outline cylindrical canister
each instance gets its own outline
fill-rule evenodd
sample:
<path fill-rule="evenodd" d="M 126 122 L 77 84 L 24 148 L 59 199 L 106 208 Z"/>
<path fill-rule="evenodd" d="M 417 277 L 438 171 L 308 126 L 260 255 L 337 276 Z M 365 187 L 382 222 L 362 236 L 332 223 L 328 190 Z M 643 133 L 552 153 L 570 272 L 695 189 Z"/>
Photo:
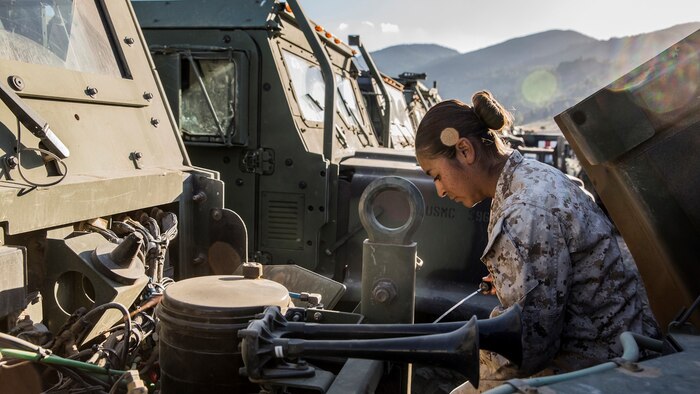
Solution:
<path fill-rule="evenodd" d="M 246 328 L 250 320 L 263 311 L 265 306 L 274 305 L 286 308 L 290 305 L 289 291 L 278 283 L 263 279 L 246 279 L 241 276 L 203 276 L 184 280 L 168 286 L 157 309 L 157 315 L 160 320 L 159 343 L 161 378 L 161 390 L 162 394 L 205 392 L 210 393 L 259 393 L 259 387 L 250 383 L 246 377 L 239 376 L 239 369 L 243 366 L 239 348 L 238 330 Z"/>

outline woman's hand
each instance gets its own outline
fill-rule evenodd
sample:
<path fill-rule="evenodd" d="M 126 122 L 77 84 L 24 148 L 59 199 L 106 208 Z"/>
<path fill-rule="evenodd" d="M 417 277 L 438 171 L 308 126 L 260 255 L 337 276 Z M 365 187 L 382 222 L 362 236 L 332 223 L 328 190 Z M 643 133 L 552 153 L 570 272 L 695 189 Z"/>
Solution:
<path fill-rule="evenodd" d="M 496 291 L 495 287 L 493 283 L 493 278 L 491 274 L 488 275 L 482 278 L 482 282 L 479 287 L 482 294 L 485 294 L 496 295 Z"/>

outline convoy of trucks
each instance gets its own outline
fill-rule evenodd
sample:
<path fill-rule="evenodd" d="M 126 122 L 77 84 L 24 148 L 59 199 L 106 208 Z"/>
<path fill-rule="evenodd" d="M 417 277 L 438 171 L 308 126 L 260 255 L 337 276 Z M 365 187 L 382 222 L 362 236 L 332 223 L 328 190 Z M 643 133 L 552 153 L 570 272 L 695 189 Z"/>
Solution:
<path fill-rule="evenodd" d="M 307 18 L 298 2 L 254 0 L 223 1 L 21 0 L 0 2 L 0 337 L 0 393 L 319 392 L 329 393 L 410 392 L 412 362 L 425 377 L 426 367 L 445 367 L 474 382 L 478 380 L 478 349 L 491 349 L 518 363 L 521 347 L 518 309 L 497 319 L 485 319 L 498 300 L 478 293 L 440 324 L 429 323 L 478 287 L 485 269 L 478 259 L 485 243 L 488 201 L 470 210 L 436 197 L 432 179 L 424 175 L 413 158 L 411 134 L 427 108 L 441 98 L 413 73 L 391 78 L 375 70 L 359 70 L 355 56 L 362 43 L 353 38 L 350 45 Z M 699 238 L 697 168 L 700 82 L 700 32 L 695 33 L 555 118 L 631 250 L 644 279 L 655 314 L 665 328 L 663 341 L 626 340 L 624 357 L 591 370 L 521 383 L 520 390 L 546 385 L 559 392 L 601 391 L 694 392 L 700 383 L 696 365 L 700 362 L 698 266 L 694 248 Z M 639 347 L 656 358 L 639 359 Z M 496 392 L 513 392 L 513 385 L 498 388 Z M 427 382 L 432 389 L 444 388 L 437 382 Z"/>

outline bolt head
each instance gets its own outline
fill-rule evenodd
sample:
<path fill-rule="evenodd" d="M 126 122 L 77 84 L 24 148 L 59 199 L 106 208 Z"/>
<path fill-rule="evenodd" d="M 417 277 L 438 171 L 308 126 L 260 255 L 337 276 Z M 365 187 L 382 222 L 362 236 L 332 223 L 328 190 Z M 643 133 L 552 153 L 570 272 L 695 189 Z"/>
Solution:
<path fill-rule="evenodd" d="M 315 312 L 313 315 L 313 320 L 316 321 L 320 321 L 322 320 L 323 316 L 321 312 Z"/>
<path fill-rule="evenodd" d="M 124 40 L 125 43 L 130 46 L 134 44 L 135 42 L 134 38 L 130 37 L 125 37 Z"/>

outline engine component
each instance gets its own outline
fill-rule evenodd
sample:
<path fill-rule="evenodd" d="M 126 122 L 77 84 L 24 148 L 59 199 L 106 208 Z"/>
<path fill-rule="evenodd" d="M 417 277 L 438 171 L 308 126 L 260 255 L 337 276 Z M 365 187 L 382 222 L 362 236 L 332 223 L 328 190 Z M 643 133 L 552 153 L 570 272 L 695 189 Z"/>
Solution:
<path fill-rule="evenodd" d="M 0 292 L 4 295 L 0 300 L 0 317 L 5 316 L 13 312 L 23 309 L 26 296 L 26 271 L 26 252 L 24 248 L 4 246 L 0 248 Z"/>
<path fill-rule="evenodd" d="M 336 356 L 375 359 L 400 362 L 416 362 L 451 368 L 463 373 L 477 387 L 479 376 L 479 348 L 498 352 L 515 363 L 520 363 L 522 356 L 520 309 L 517 305 L 500 316 L 492 319 L 478 320 L 474 316 L 470 321 L 440 324 L 344 325 L 323 325 L 287 322 L 277 307 L 267 307 L 262 318 L 251 322 L 248 328 L 239 331 L 238 335 L 242 340 L 241 348 L 243 360 L 246 368 L 241 371 L 253 380 L 310 376 L 314 375 L 314 369 L 301 359 L 293 364 L 286 360 L 295 360 L 301 357 L 322 356 Z M 368 339 L 346 339 L 359 337 Z"/>
<path fill-rule="evenodd" d="M 84 234 L 74 233 L 63 239 L 57 238 L 47 238 L 47 245 L 47 279 L 42 292 L 45 296 L 46 324 L 52 332 L 56 332 L 76 310 L 82 307 L 88 308 L 112 302 L 116 302 L 123 305 L 132 305 L 149 281 L 142 268 L 140 275 L 130 270 L 131 284 L 116 282 L 116 278 L 123 277 L 119 272 L 125 273 L 119 264 L 110 264 L 114 269 L 114 274 L 108 277 L 103 274 L 108 267 L 102 261 L 107 261 L 109 253 L 118 248 L 98 233 L 88 233 Z M 108 309 L 83 340 L 88 341 L 109 328 L 123 317 L 121 311 Z M 93 255 L 101 256 L 106 249 L 107 257 L 94 259 Z"/>
<path fill-rule="evenodd" d="M 168 286 L 156 311 L 160 319 L 159 345 L 162 391 L 167 394 L 200 392 L 215 393 L 248 392 L 257 391 L 257 387 L 234 373 L 243 365 L 238 347 L 238 331 L 247 327 L 249 321 L 264 310 L 265 305 L 274 305 L 286 309 L 290 304 L 288 290 L 280 284 L 264 279 L 246 279 L 241 276 L 206 276 L 184 280 Z"/>

